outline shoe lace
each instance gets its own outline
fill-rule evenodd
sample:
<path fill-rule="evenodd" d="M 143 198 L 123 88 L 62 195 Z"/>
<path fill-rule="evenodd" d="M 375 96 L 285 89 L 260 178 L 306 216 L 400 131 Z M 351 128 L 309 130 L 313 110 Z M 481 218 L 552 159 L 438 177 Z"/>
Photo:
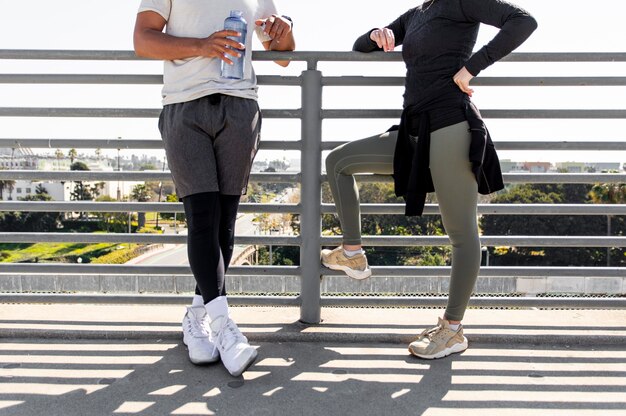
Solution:
<path fill-rule="evenodd" d="M 204 327 L 203 322 L 199 321 L 188 315 L 186 321 L 186 326 L 188 331 L 192 336 L 196 338 L 200 338 L 207 337 L 208 333 Z"/>
<path fill-rule="evenodd" d="M 219 332 L 219 342 L 223 349 L 228 349 L 233 345 L 242 341 L 246 341 L 246 339 L 232 320 L 229 317 L 222 327 Z"/>
<path fill-rule="evenodd" d="M 443 330 L 443 326 L 439 325 L 436 325 L 436 326 L 429 329 L 424 330 L 417 339 L 425 337 L 432 341 L 435 336 L 442 330 Z"/>

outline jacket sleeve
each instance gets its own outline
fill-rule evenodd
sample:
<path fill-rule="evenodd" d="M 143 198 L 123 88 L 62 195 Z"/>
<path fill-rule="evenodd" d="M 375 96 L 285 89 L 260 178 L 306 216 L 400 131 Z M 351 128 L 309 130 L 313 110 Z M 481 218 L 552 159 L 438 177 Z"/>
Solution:
<path fill-rule="evenodd" d="M 405 13 L 388 25 L 386 27 L 393 31 L 395 39 L 395 45 L 398 46 L 402 44 L 405 36 L 407 24 L 415 10 L 414 8 Z M 353 51 L 366 52 L 382 51 L 382 49 L 378 47 L 376 42 L 372 41 L 370 37 L 371 32 L 377 29 L 374 28 L 365 33 L 356 40 L 353 47 Z"/>
<path fill-rule="evenodd" d="M 503 0 L 459 0 L 463 14 L 468 21 L 487 24 L 501 29 L 497 35 L 486 45 L 478 51 L 466 62 L 465 66 L 472 75 L 476 76 L 483 70 L 510 53 L 524 42 L 533 32 L 537 27 L 537 22 L 528 12 Z"/>

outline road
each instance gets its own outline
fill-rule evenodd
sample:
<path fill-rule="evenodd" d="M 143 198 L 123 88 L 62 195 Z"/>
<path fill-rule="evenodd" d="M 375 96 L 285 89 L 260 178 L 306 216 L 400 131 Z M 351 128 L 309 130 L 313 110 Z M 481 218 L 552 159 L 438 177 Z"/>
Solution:
<path fill-rule="evenodd" d="M 162 249 L 149 253 L 131 263 L 138 265 L 164 265 L 173 266 L 188 265 L 187 248 L 186 244 L 166 244 Z M 256 226 L 253 221 L 255 214 L 242 214 L 237 218 L 236 229 L 236 235 L 254 235 L 256 231 Z M 236 256 L 238 251 L 242 249 L 242 246 L 236 246 L 234 256 Z M 179 229 L 186 234 L 186 229 Z"/>

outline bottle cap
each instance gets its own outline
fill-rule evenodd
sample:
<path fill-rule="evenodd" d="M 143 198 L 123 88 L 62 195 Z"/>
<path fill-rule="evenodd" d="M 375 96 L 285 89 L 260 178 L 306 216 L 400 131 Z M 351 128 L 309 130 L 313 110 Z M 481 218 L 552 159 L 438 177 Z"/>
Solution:
<path fill-rule="evenodd" d="M 230 15 L 232 17 L 241 17 L 243 16 L 243 12 L 239 10 L 231 10 Z"/>

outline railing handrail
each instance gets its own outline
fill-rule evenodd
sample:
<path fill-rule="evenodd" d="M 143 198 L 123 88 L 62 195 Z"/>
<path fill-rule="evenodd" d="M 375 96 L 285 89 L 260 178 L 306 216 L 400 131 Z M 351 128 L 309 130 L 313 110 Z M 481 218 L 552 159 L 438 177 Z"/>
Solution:
<path fill-rule="evenodd" d="M 44 148 L 48 149 L 63 148 L 80 148 L 87 149 L 91 148 L 128 150 L 143 149 L 163 149 L 163 143 L 161 139 L 103 139 L 41 138 L 0 138 L 0 147 L 13 148 Z M 519 150 L 544 150 L 557 151 L 561 150 L 574 151 L 626 151 L 626 140 L 555 140 L 551 141 L 519 140 L 494 140 L 498 150 L 502 151 Z M 266 150 L 299 150 L 301 146 L 301 140 L 261 140 L 259 149 Z M 330 150 L 340 145 L 347 143 L 347 141 L 322 141 L 322 150 Z"/>
<path fill-rule="evenodd" d="M 47 201 L 0 201 L 0 211 L 21 212 L 19 211 L 40 212 L 126 212 L 130 211 L 135 212 L 180 213 L 184 212 L 182 203 L 174 202 L 98 202 L 76 201 L 67 202 Z M 626 204 L 590 204 L 478 204 L 477 209 L 478 215 L 572 215 L 626 215 Z M 239 207 L 239 212 L 246 213 L 284 213 L 297 214 L 301 213 L 301 203 L 242 203 Z M 404 215 L 405 205 L 388 203 L 382 204 L 363 203 L 360 210 L 364 214 L 387 214 Z M 436 215 L 440 213 L 438 205 L 434 204 L 426 204 L 424 208 L 424 215 Z M 322 204 L 321 209 L 323 214 L 336 213 L 335 204 Z"/>
<path fill-rule="evenodd" d="M 285 52 L 253 51 L 252 60 L 261 61 L 288 60 L 294 61 L 313 62 L 325 61 L 330 62 L 349 62 L 353 61 L 380 62 L 398 62 L 402 60 L 401 52 L 393 52 L 389 53 L 381 52 L 365 53 L 345 51 L 301 51 Z M 25 60 L 90 60 L 149 61 L 153 59 L 137 57 L 134 51 L 126 50 L 61 50 L 45 49 L 37 50 L 31 49 L 27 50 L 21 49 L 0 49 L 0 59 Z M 622 52 L 541 52 L 523 53 L 515 52 L 502 59 L 502 62 L 626 62 L 626 53 Z"/>

